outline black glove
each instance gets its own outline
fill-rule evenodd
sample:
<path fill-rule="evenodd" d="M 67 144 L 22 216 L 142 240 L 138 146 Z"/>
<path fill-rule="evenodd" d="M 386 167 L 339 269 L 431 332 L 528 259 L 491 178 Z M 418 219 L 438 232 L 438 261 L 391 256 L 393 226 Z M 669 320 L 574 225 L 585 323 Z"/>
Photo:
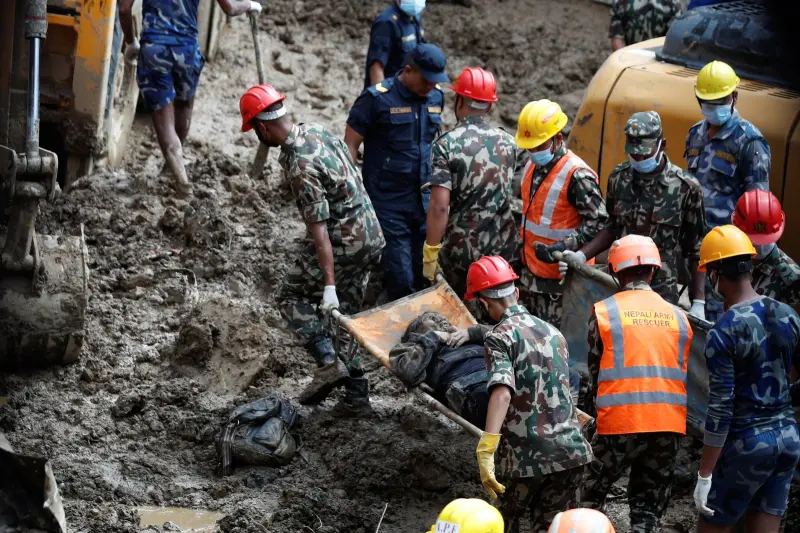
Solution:
<path fill-rule="evenodd" d="M 553 264 L 559 262 L 552 255 L 553 252 L 562 252 L 566 250 L 566 246 L 563 241 L 559 241 L 549 246 L 547 246 L 539 242 L 534 243 L 535 254 L 538 259 L 549 264 Z"/>

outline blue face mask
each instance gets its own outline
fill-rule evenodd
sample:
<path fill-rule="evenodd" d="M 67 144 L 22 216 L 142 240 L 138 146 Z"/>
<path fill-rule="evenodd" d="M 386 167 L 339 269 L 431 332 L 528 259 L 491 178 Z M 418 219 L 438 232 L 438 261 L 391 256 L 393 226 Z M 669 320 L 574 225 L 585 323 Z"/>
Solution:
<path fill-rule="evenodd" d="M 529 152 L 529 158 L 533 164 L 539 166 L 546 165 L 551 162 L 555 155 L 552 149 L 552 144 L 550 149 L 543 150 L 535 152 Z"/>
<path fill-rule="evenodd" d="M 717 126 L 723 125 L 732 117 L 732 105 L 723 105 L 701 104 L 701 111 L 703 115 L 710 124 Z"/>
<path fill-rule="evenodd" d="M 632 156 L 629 155 L 629 159 L 632 167 L 635 171 L 641 174 L 649 174 L 656 170 L 662 159 L 660 149 L 660 141 L 659 144 L 654 155 L 646 159 L 639 161 L 635 160 Z"/>
<path fill-rule="evenodd" d="M 773 250 L 776 245 L 773 242 L 772 244 L 762 245 L 755 245 L 754 247 L 756 251 L 756 255 L 755 259 L 760 261 L 766 258 Z"/>
<path fill-rule="evenodd" d="M 405 13 L 411 16 L 418 16 L 424 9 L 426 5 L 426 0 L 401 0 L 399 4 L 400 9 Z"/>

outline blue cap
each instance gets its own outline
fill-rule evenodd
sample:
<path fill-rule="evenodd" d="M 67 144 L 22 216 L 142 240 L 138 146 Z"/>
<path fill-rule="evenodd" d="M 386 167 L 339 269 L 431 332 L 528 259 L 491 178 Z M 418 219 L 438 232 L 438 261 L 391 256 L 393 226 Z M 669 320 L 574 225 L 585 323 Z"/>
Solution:
<path fill-rule="evenodd" d="M 430 44 L 418 44 L 406 57 L 405 64 L 414 66 L 419 69 L 425 80 L 431 83 L 448 83 L 449 79 L 445 71 L 446 65 L 446 59 L 441 49 L 434 45 Z"/>

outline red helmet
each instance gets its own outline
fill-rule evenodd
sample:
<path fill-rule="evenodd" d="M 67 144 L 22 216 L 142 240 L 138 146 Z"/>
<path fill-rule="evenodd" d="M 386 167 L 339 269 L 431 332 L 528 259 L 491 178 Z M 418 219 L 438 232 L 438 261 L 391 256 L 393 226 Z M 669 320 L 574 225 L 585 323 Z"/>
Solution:
<path fill-rule="evenodd" d="M 264 84 L 252 87 L 240 98 L 240 112 L 242 116 L 242 124 L 241 131 L 246 132 L 252 129 L 251 121 L 260 113 L 274 104 L 286 100 L 285 96 L 281 94 L 270 85 Z"/>
<path fill-rule="evenodd" d="M 474 67 L 465 69 L 451 86 L 452 91 L 464 97 L 483 102 L 497 102 L 498 100 L 496 93 L 496 80 L 491 72 L 478 68 Z"/>
<path fill-rule="evenodd" d="M 748 235 L 754 245 L 762 245 L 776 243 L 783 234 L 785 226 L 785 215 L 777 198 L 770 191 L 752 190 L 745 193 L 738 201 L 732 217 L 732 223 Z"/>
<path fill-rule="evenodd" d="M 466 284 L 467 286 L 467 292 L 465 296 L 465 300 L 474 300 L 476 293 L 510 282 L 519 278 L 507 261 L 503 258 L 499 256 L 484 256 L 470 266 L 468 271 Z"/>

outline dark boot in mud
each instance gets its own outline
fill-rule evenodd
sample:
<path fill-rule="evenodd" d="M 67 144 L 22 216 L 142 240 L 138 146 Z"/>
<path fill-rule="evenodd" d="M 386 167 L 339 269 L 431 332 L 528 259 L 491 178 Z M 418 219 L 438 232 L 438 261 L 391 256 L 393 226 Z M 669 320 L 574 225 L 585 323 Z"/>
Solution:
<path fill-rule="evenodd" d="M 299 402 L 303 405 L 315 405 L 323 402 L 333 389 L 342 384 L 349 375 L 348 370 L 336 355 L 330 338 L 326 336 L 320 336 L 315 338 L 309 343 L 308 347 L 317 364 L 312 381 L 299 396 Z"/>
<path fill-rule="evenodd" d="M 330 412 L 331 415 L 337 417 L 368 417 L 372 415 L 373 411 L 369 401 L 369 386 L 367 378 L 363 377 L 355 378 L 350 377 L 345 380 L 345 389 L 346 393 L 344 397 L 340 399 Z"/>

